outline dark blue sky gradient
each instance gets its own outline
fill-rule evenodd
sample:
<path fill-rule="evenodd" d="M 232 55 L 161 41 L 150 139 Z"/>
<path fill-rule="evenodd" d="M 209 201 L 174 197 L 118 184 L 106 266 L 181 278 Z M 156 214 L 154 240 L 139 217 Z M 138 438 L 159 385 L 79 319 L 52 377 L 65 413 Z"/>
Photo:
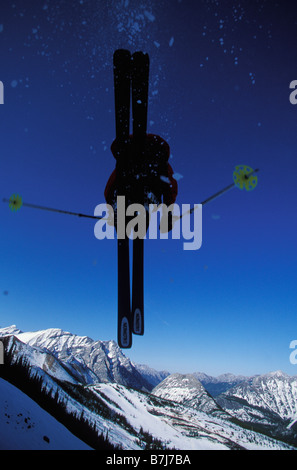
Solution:
<path fill-rule="evenodd" d="M 18 192 L 26 202 L 93 214 L 96 205 L 102 203 L 105 184 L 116 163 L 109 149 L 115 136 L 112 61 L 113 51 L 120 47 L 149 52 L 151 61 L 149 115 L 149 131 L 163 136 L 171 144 L 171 165 L 180 176 L 178 203 L 198 203 L 232 182 L 233 168 L 240 163 L 260 168 L 258 187 L 250 193 L 234 189 L 203 209 L 203 244 L 199 251 L 183 251 L 181 241 L 148 240 L 145 245 L 145 336 L 134 338 L 134 346 L 126 354 L 137 362 L 146 363 L 156 368 L 182 372 L 201 371 L 215 375 L 225 372 L 251 374 L 280 369 L 295 376 L 297 368 L 289 363 L 289 343 L 297 337 L 296 265 L 297 261 L 296 238 L 297 108 L 289 102 L 289 83 L 297 78 L 297 18 L 292 1 L 168 1 L 57 1 L 29 2 L 16 0 L 3 2 L 0 8 L 0 40 L 1 56 L 0 79 L 4 84 L 5 104 L 0 106 L 1 120 L 0 158 L 1 198 Z M 1 219 L 0 326 L 15 324 L 24 331 L 55 327 L 101 340 L 116 339 L 117 306 L 116 241 L 95 239 L 94 221 L 24 208 L 14 214 L 4 203 L 0 208 Z"/>

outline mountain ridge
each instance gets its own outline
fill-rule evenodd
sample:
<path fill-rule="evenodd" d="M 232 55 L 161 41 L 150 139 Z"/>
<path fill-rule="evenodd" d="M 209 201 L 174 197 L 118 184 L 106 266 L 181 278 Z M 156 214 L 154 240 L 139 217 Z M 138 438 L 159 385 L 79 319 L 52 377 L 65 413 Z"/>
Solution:
<path fill-rule="evenodd" d="M 83 383 L 112 382 L 119 383 L 139 389 L 150 391 L 155 385 L 158 376 L 162 379 L 164 376 L 150 367 L 150 372 L 142 375 L 141 370 L 141 366 L 136 365 L 128 358 L 124 354 L 116 342 L 112 340 L 108 341 L 94 340 L 87 336 L 82 336 L 76 335 L 58 328 L 52 328 L 30 332 L 23 332 L 14 325 L 0 329 L 0 336 L 12 335 L 18 338 L 21 342 L 52 354 L 65 365 L 70 373 L 75 375 L 79 381 Z"/>
<path fill-rule="evenodd" d="M 0 337 L 11 334 L 18 337 L 24 343 L 45 349 L 64 360 L 67 359 L 69 364 L 77 362 L 80 357 L 80 349 L 88 345 L 93 348 L 97 346 L 102 349 L 108 363 L 112 366 L 112 359 L 118 358 L 120 365 L 125 366 L 131 371 L 135 368 L 150 384 L 149 388 L 152 390 L 160 382 L 170 375 L 181 372 L 176 371 L 172 373 L 165 371 L 159 371 L 145 364 L 139 364 L 127 358 L 114 340 L 94 340 L 88 336 L 82 336 L 74 334 L 59 328 L 51 328 L 29 332 L 22 332 L 15 324 L 7 327 L 0 327 Z M 198 379 L 198 380 L 210 394 L 211 396 L 215 397 L 238 384 L 251 380 L 259 376 L 270 375 L 285 375 L 288 377 L 297 377 L 297 376 L 290 376 L 282 371 L 277 370 L 268 372 L 264 374 L 257 374 L 250 376 L 238 375 L 231 373 L 223 373 L 216 376 L 212 376 L 205 373 L 196 371 L 189 373 Z M 75 346 L 75 356 L 69 352 Z M 64 339 L 64 341 L 56 342 L 57 338 Z M 101 380 L 102 376 L 97 378 Z"/>
<path fill-rule="evenodd" d="M 277 438 L 281 438 L 288 442 L 296 444 L 297 440 L 297 429 L 296 425 L 297 417 L 297 376 L 290 376 L 281 370 L 277 370 L 256 376 L 240 383 L 215 398 L 217 403 L 228 413 L 242 422 L 251 425 L 257 429 L 270 435 Z"/>
<path fill-rule="evenodd" d="M 223 411 L 203 386 L 200 381 L 196 378 L 194 374 L 186 374 L 174 373 L 165 378 L 165 379 L 152 390 L 152 394 L 162 398 L 168 399 L 184 405 L 193 409 L 198 409 L 205 412 L 213 414 L 221 414 Z"/>
<path fill-rule="evenodd" d="M 28 371 L 29 379 L 41 381 L 41 389 L 49 394 L 47 410 L 51 412 L 58 405 L 58 415 L 63 409 L 63 417 L 72 412 L 85 417 L 103 436 L 107 429 L 115 445 L 123 445 L 127 449 L 138 449 L 153 443 L 163 449 L 168 445 L 179 449 L 192 448 L 240 449 L 261 448 L 289 448 L 284 444 L 247 429 L 242 428 L 240 422 L 215 401 L 193 374 L 169 374 L 155 388 L 164 392 L 158 396 L 147 391 L 144 384 L 154 389 L 146 380 L 152 375 L 158 382 L 167 372 L 157 372 L 145 365 L 137 366 L 125 356 L 114 341 L 101 342 L 71 334 L 59 329 L 52 329 L 23 333 L 14 326 L 0 329 L 1 340 L 5 345 L 5 353 L 9 354 L 12 368 L 16 366 L 21 376 L 17 385 L 29 391 L 28 380 L 23 380 L 25 370 L 20 366 L 23 362 Z M 12 380 L 17 380 L 13 372 L 3 365 L 0 373 L 5 371 Z M 178 395 L 172 394 L 172 380 L 177 380 Z M 146 373 L 146 378 L 141 376 L 140 371 Z M 163 395 L 166 389 L 171 393 Z M 275 376 L 280 376 L 279 371 Z"/>
<path fill-rule="evenodd" d="M 59 360 L 51 354 L 22 342 L 16 336 L 8 335 L 1 338 L 5 346 L 5 364 L 0 369 L 0 376 L 25 393 L 56 419 L 66 426 L 68 430 L 91 448 L 102 449 L 101 445 L 111 445 L 126 450 L 158 449 L 163 451 L 172 449 L 179 450 L 273 449 L 283 450 L 292 449 L 290 446 L 244 428 L 228 419 L 227 415 L 215 416 L 151 394 L 115 383 L 104 382 L 84 385 L 61 375 L 55 376 L 55 370 L 49 367 L 43 368 L 45 363 L 52 364 Z M 7 443 L 17 450 L 25 445 L 22 440 L 22 419 L 13 420 L 19 440 Z M 1 447 L 6 448 L 6 434 L 4 429 Z M 34 450 L 35 443 L 27 439 L 26 445 Z M 49 360 L 38 361 L 40 354 L 49 356 Z M 9 417 L 3 424 L 4 428 L 10 426 L 11 421 Z M 8 397 L 2 396 L 7 408 Z M 53 429 L 48 437 L 51 442 L 54 429 Z M 3 383 L 0 379 L 0 390 L 3 391 Z M 25 432 L 27 436 L 31 431 L 27 428 Z M 21 414 L 14 411 L 14 415 Z M 11 409 L 7 409 L 8 415 Z"/>

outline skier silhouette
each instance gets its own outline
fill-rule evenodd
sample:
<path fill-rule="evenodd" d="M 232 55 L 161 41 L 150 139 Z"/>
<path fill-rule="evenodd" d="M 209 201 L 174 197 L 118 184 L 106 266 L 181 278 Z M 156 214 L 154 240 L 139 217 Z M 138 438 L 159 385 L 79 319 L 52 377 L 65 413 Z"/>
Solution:
<path fill-rule="evenodd" d="M 141 148 L 131 134 L 129 138 L 124 144 L 117 139 L 115 139 L 111 146 L 112 153 L 116 160 L 116 167 L 109 178 L 104 193 L 107 204 L 111 205 L 116 213 L 116 199 L 119 192 L 119 184 L 121 187 L 120 195 L 125 195 L 127 205 L 135 203 L 143 204 L 147 211 L 150 204 L 160 205 L 162 202 L 168 206 L 174 203 L 177 196 L 178 186 L 173 174 L 173 170 L 168 161 L 170 154 L 170 148 L 167 142 L 159 136 L 154 134 L 147 134 Z"/>
<path fill-rule="evenodd" d="M 172 169 L 168 162 L 170 151 L 169 146 L 165 140 L 156 135 L 147 133 L 148 84 L 149 80 L 149 55 L 138 50 L 132 54 L 127 50 L 121 49 L 114 52 L 113 58 L 115 105 L 116 138 L 111 146 L 111 150 L 116 160 L 116 166 L 107 183 L 104 194 L 107 203 L 113 207 L 114 223 L 117 233 L 118 259 L 118 343 L 120 347 L 130 348 L 132 344 L 132 334 L 143 335 L 144 329 L 144 240 L 146 231 L 149 225 L 149 205 L 154 204 L 158 206 L 163 202 L 167 205 L 174 203 L 177 193 L 177 184 L 174 178 Z M 139 212 L 138 216 L 143 217 L 142 222 L 138 224 L 138 234 L 133 227 L 132 304 L 130 297 L 130 276 L 129 241 L 130 233 L 123 232 L 120 221 L 122 214 L 118 214 L 121 207 L 117 207 L 118 196 L 125 196 L 125 202 L 123 207 L 125 211 L 124 218 L 127 228 L 126 209 L 132 204 L 140 204 L 147 210 Z M 130 110 L 132 104 L 132 133 L 129 132 L 130 122 Z"/>

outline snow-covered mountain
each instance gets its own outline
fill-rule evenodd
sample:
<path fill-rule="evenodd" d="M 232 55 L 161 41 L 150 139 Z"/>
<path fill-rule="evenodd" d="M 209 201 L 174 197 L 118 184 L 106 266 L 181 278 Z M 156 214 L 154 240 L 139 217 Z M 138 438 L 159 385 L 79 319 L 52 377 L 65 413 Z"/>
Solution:
<path fill-rule="evenodd" d="M 268 432 L 272 435 L 284 438 L 290 442 L 297 442 L 297 377 L 289 376 L 281 371 L 276 371 L 267 374 L 256 376 L 248 380 L 244 381 L 217 397 L 216 400 L 222 408 L 236 418 L 246 423 L 251 423 L 254 428 Z"/>
<path fill-rule="evenodd" d="M 61 446 L 82 448 L 84 444 L 92 448 L 120 448 L 127 450 L 150 448 L 200 449 L 286 449 L 290 447 L 286 444 L 243 427 L 227 411 L 223 411 L 193 374 L 175 374 L 167 376 L 167 372 L 157 372 L 144 365 L 133 364 L 113 341 L 97 341 L 55 329 L 24 333 L 14 326 L 0 329 L 1 340 L 4 345 L 5 363 L 0 366 L 0 377 L 26 394 L 69 431 L 61 441 Z M 45 448 L 49 438 L 54 449 L 56 441 L 42 430 L 30 441 L 28 434 L 18 427 L 23 425 L 24 410 L 21 403 L 19 414 L 7 397 L 5 404 L 6 415 L 0 421 L 3 427 L 2 448 Z M 5 383 L 1 382 L 4 398 L 11 388 Z M 13 442 L 12 423 L 20 437 L 18 441 Z M 152 385 L 163 378 L 162 382 L 154 388 L 154 394 L 148 392 Z M 51 436 L 54 435 L 55 424 L 52 420 Z M 39 439 L 43 432 L 46 437 L 44 442 Z M 40 413 L 45 421 L 47 414 Z M 14 389 L 13 394 L 19 393 Z"/>
<path fill-rule="evenodd" d="M 105 382 L 118 383 L 135 388 L 149 391 L 155 386 L 158 374 L 156 370 L 150 369 L 150 375 L 147 370 L 142 376 L 141 366 L 138 367 L 125 356 L 115 341 L 96 341 L 86 336 L 79 336 L 62 330 L 57 328 L 53 328 L 32 332 L 22 332 L 14 326 L 9 327 L 0 329 L 0 336 L 12 334 L 22 342 L 39 350 L 50 352 L 54 357 L 63 362 L 65 369 L 80 382 L 86 384 Z M 162 380 L 162 374 L 159 379 Z"/>
<path fill-rule="evenodd" d="M 203 386 L 193 374 L 182 374 L 176 373 L 170 375 L 166 378 L 152 390 L 152 394 L 162 398 L 168 399 L 184 405 L 192 409 L 203 411 L 210 414 L 220 414 L 223 412 Z"/>
<path fill-rule="evenodd" d="M 101 448 L 101 443 L 120 447 L 124 450 L 141 450 L 145 448 L 186 450 L 195 449 L 223 450 L 232 449 L 268 449 L 281 450 L 290 449 L 288 445 L 244 428 L 232 422 L 226 413 L 219 416 L 199 411 L 179 403 L 159 397 L 146 392 L 114 383 L 104 383 L 82 384 L 64 368 L 62 361 L 49 352 L 22 342 L 17 336 L 10 335 L 2 338 L 5 350 L 5 363 L 0 368 L 0 374 L 4 380 L 0 381 L 1 398 L 3 402 L 1 425 L 2 425 L 1 449 L 33 449 L 46 448 L 45 444 L 52 443 L 52 448 L 59 447 L 54 435 L 57 428 L 57 437 L 61 436 L 60 448 L 78 449 L 85 448 L 83 443 L 92 448 Z M 30 400 L 24 400 L 15 387 L 23 391 L 43 409 L 44 413 L 38 408 L 33 412 L 34 406 Z M 71 435 L 57 424 L 52 418 L 66 426 Z M 51 417 L 46 431 L 46 413 L 50 413 Z M 34 430 L 23 424 L 34 423 Z M 12 404 L 11 400 L 14 396 L 18 397 Z M 12 426 L 14 426 L 15 441 L 13 437 Z"/>

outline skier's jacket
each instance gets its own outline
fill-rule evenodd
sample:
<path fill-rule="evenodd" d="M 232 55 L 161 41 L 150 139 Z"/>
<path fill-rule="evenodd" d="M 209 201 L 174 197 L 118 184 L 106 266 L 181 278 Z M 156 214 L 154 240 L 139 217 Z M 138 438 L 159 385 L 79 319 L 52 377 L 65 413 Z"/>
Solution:
<path fill-rule="evenodd" d="M 112 206 L 115 205 L 117 195 L 125 195 L 129 203 L 159 204 L 162 202 L 168 206 L 174 203 L 176 199 L 178 187 L 177 182 L 173 176 L 173 170 L 168 161 L 170 154 L 170 148 L 167 142 L 159 136 L 152 134 L 147 134 L 143 148 L 140 152 L 137 146 L 131 135 L 129 141 L 124 144 L 120 144 L 117 139 L 111 144 L 111 150 L 114 156 L 117 161 L 116 168 L 112 173 L 107 183 L 104 193 L 106 202 Z M 146 201 L 140 200 L 143 193 Z"/>

